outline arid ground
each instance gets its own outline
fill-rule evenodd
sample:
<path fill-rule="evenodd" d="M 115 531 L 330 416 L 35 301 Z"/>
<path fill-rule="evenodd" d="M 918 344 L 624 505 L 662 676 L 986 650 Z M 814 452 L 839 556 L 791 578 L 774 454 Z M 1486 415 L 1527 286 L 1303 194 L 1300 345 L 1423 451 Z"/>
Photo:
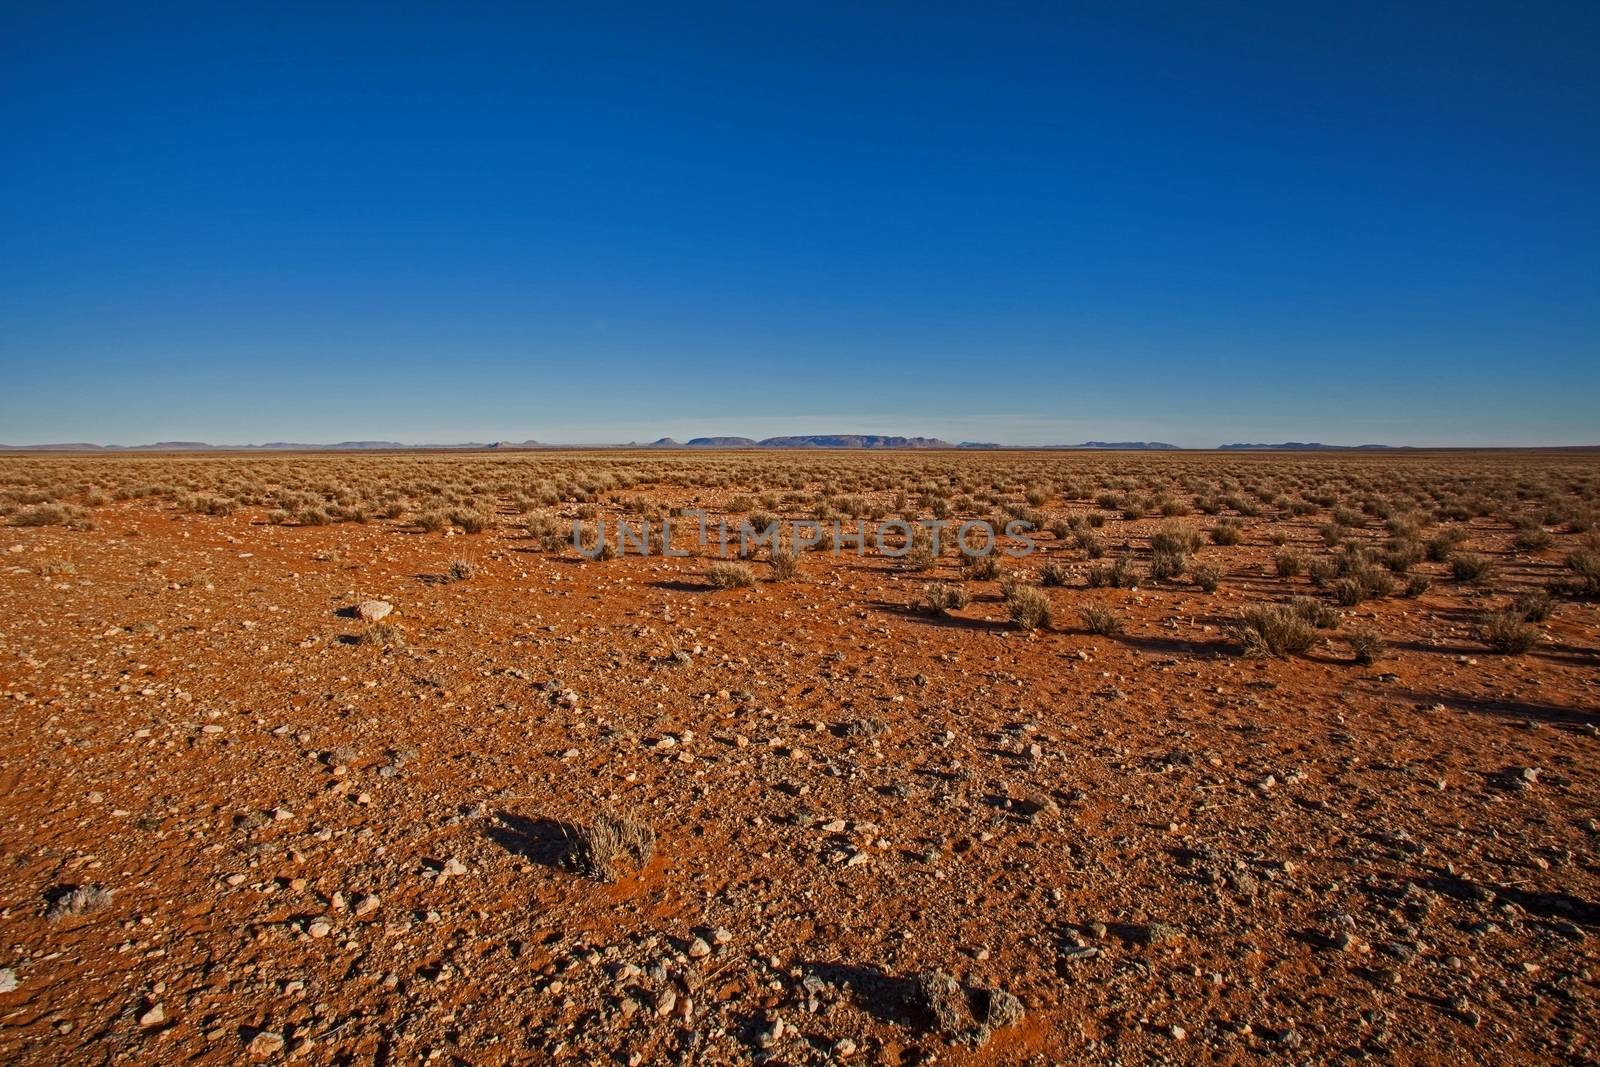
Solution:
<path fill-rule="evenodd" d="M 0 457 L 0 916 L 0 1062 L 40 1064 L 117 1062 L 1003 1064 L 1198 1062 L 1594 1063 L 1600 942 L 1600 455 L 1581 453 L 549 453 Z M 684 517 L 672 555 L 585 559 L 571 544 L 571 523 L 659 520 L 684 507 L 737 521 L 947 519 L 1034 523 L 1034 553 L 974 560 L 917 539 L 905 556 L 824 547 L 719 569 Z"/>

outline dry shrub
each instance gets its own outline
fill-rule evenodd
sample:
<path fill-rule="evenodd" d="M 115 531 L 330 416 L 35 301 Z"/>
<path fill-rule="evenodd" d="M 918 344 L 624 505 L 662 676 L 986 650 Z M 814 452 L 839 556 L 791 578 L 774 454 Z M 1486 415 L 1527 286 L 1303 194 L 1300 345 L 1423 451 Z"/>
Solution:
<path fill-rule="evenodd" d="M 718 561 L 711 564 L 706 568 L 704 575 L 709 584 L 718 589 L 729 589 L 750 587 L 756 583 L 755 573 L 747 564 L 728 561 Z"/>
<path fill-rule="evenodd" d="M 1553 612 L 1554 602 L 1549 592 L 1542 588 L 1521 593 L 1514 598 L 1509 610 L 1521 615 L 1524 620 L 1535 623 L 1546 621 Z"/>
<path fill-rule="evenodd" d="M 1485 557 L 1471 553 L 1459 553 L 1450 557 L 1449 563 L 1452 575 L 1458 581 L 1474 583 L 1485 582 L 1493 573 L 1493 562 Z"/>
<path fill-rule="evenodd" d="M 1080 608 L 1079 613 L 1085 628 L 1091 633 L 1102 635 L 1116 635 L 1124 631 L 1124 621 L 1118 614 L 1108 607 L 1101 605 L 1091 605 Z"/>
<path fill-rule="evenodd" d="M 961 568 L 962 577 L 969 580 L 993 580 L 998 576 L 1000 569 L 999 555 L 991 552 L 979 555 L 968 555 L 964 556 Z"/>
<path fill-rule="evenodd" d="M 1350 645 L 1355 663 L 1362 665 L 1370 665 L 1385 654 L 1387 646 L 1380 636 L 1371 628 L 1359 628 L 1351 631 L 1346 638 Z"/>
<path fill-rule="evenodd" d="M 1223 575 L 1223 571 L 1219 566 L 1209 563 L 1198 563 L 1191 566 L 1190 571 L 1190 576 L 1197 586 L 1207 593 L 1214 593 L 1219 588 Z"/>
<path fill-rule="evenodd" d="M 588 825 L 577 828 L 568 853 L 569 864 L 581 874 L 599 881 L 610 882 L 643 868 L 653 854 L 655 835 L 648 823 L 637 817 L 612 811 L 603 811 L 596 814 Z"/>
<path fill-rule="evenodd" d="M 800 556 L 794 549 L 790 548 L 781 550 L 775 550 L 770 553 L 769 562 L 772 572 L 773 581 L 780 582 L 791 580 L 797 575 Z"/>
<path fill-rule="evenodd" d="M 457 509 L 450 512 L 448 517 L 450 522 L 459 527 L 467 534 L 480 534 L 494 525 L 494 519 L 492 515 L 481 511 L 465 509 Z"/>
<path fill-rule="evenodd" d="M 1245 609 L 1238 624 L 1229 629 L 1230 636 L 1242 646 L 1243 654 L 1248 657 L 1272 656 L 1282 658 L 1308 651 L 1318 641 L 1316 629 L 1298 612 L 1288 605 L 1257 605 Z"/>
<path fill-rule="evenodd" d="M 1306 562 L 1303 554 L 1295 551 L 1285 551 L 1278 554 L 1275 559 L 1276 570 L 1278 575 L 1283 578 L 1291 578 L 1299 575 L 1305 568 Z"/>
<path fill-rule="evenodd" d="M 73 887 L 57 896 L 52 900 L 46 912 L 46 918 L 54 922 L 67 917 L 94 913 L 110 905 L 113 891 L 96 884 L 90 884 Z"/>
<path fill-rule="evenodd" d="M 427 533 L 439 532 L 449 525 L 449 518 L 443 511 L 431 510 L 419 514 L 415 521 L 420 530 Z"/>
<path fill-rule="evenodd" d="M 357 640 L 361 646 L 375 647 L 387 650 L 404 647 L 404 640 L 401 631 L 396 627 L 386 623 L 371 623 L 364 628 Z"/>
<path fill-rule="evenodd" d="M 970 596 L 965 588 L 940 582 L 933 582 L 923 587 L 920 605 L 925 612 L 932 615 L 939 615 L 946 612 L 965 608 L 970 602 Z"/>
<path fill-rule="evenodd" d="M 1526 622 L 1522 615 L 1514 611 L 1499 611 L 1488 614 L 1480 627 L 1480 637 L 1495 652 L 1507 655 L 1521 655 L 1528 651 L 1542 639 L 1542 635 L 1538 629 Z"/>
<path fill-rule="evenodd" d="M 1051 603 L 1047 594 L 1034 586 L 1017 583 L 1011 586 L 1005 593 L 1005 600 L 1011 620 L 1024 630 L 1033 630 L 1049 626 L 1051 619 Z"/>
<path fill-rule="evenodd" d="M 475 567 L 470 561 L 463 559 L 456 559 L 451 561 L 443 575 L 443 581 L 452 583 L 470 580 L 476 573 Z"/>

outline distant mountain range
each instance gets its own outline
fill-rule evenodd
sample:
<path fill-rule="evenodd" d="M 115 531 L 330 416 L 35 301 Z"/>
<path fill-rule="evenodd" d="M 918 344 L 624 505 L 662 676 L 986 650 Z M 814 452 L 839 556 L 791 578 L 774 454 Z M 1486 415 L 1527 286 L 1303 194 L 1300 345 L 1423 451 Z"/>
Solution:
<path fill-rule="evenodd" d="M 29 445 L 0 445 L 0 452 L 95 452 L 99 453 L 198 452 L 264 452 L 472 450 L 527 450 L 641 448 L 668 450 L 762 449 L 777 450 L 837 449 L 842 450 L 988 450 L 1011 449 L 1041 451 L 1096 450 L 1139 451 L 1183 451 L 1182 446 L 1156 441 L 1087 441 L 1080 444 L 1011 446 L 994 443 L 964 441 L 956 445 L 938 438 L 859 434 L 777 436 L 761 439 L 732 436 L 697 437 L 681 443 L 667 436 L 644 445 L 634 442 L 605 445 L 549 445 L 534 440 L 408 445 L 393 441 L 367 440 L 321 444 L 278 442 L 238 445 L 215 445 L 203 442 L 171 441 L 131 446 L 72 443 Z M 1415 446 L 1396 446 L 1380 444 L 1330 445 L 1313 442 L 1285 442 L 1281 443 L 1235 443 L 1219 445 L 1217 451 L 1397 451 L 1416 450 Z M 1562 450 L 1587 450 L 1596 446 L 1564 446 Z"/>
<path fill-rule="evenodd" d="M 1381 450 L 1399 450 L 1411 448 L 1413 446 L 1397 446 L 1381 444 L 1365 444 L 1353 446 L 1329 445 L 1313 442 L 1287 442 L 1276 444 L 1254 443 L 1236 443 L 1219 445 L 1218 450 L 1230 451 L 1241 450 L 1336 451 Z"/>

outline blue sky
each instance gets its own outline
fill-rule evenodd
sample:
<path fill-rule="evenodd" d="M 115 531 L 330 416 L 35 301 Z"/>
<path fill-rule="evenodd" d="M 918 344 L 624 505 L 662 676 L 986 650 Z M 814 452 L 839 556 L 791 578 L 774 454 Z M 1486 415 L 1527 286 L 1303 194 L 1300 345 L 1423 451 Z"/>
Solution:
<path fill-rule="evenodd" d="M 1237 440 L 1482 444 L 1600 443 L 1600 4 L 1447 3 L 680 5 L 529 4 L 0 4 L 0 442 L 524 439 L 577 443 L 712 434 L 887 432 L 1025 444 L 1137 437 L 1202 446 Z"/>

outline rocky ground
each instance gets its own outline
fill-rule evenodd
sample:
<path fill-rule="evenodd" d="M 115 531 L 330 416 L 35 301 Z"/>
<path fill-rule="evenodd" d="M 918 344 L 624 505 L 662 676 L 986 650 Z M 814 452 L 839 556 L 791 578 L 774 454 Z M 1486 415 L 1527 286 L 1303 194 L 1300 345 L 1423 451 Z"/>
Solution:
<path fill-rule="evenodd" d="M 1502 558 L 1507 586 L 1476 592 L 1442 580 L 1420 598 L 1367 601 L 1345 613 L 1383 632 L 1390 651 L 1373 665 L 1354 664 L 1335 638 L 1291 660 L 1241 658 L 1223 634 L 1243 606 L 1286 594 L 1258 523 L 1236 547 L 1208 549 L 1228 573 L 1214 595 L 1184 583 L 1051 590 L 1057 624 L 1030 634 L 1009 623 L 995 582 L 973 581 L 970 607 L 934 617 L 913 608 L 927 579 L 878 556 L 807 554 L 796 581 L 712 591 L 699 558 L 589 560 L 539 549 L 515 528 L 423 534 L 399 522 L 269 525 L 258 508 L 205 516 L 130 499 L 93 508 L 94 528 L 0 529 L 0 918 L 0 1058 L 12 1063 L 193 1062 L 976 1064 L 1198 1062 L 1594 1063 L 1600 843 L 1600 608 L 1564 599 L 1529 655 L 1494 656 L 1477 636 L 1474 609 L 1561 558 L 1515 553 L 1483 522 L 1473 544 Z M 601 811 L 640 819 L 655 833 L 648 863 L 608 881 L 580 870 L 582 832 Z M 1077 625 L 1076 606 L 1092 601 L 1122 613 L 1125 633 L 1098 637 Z M 393 606 L 375 643 L 352 608 L 376 599 Z M 1317 518 L 1278 526 L 1313 542 Z M 441 580 L 456 559 L 471 563 L 470 578 Z"/>

